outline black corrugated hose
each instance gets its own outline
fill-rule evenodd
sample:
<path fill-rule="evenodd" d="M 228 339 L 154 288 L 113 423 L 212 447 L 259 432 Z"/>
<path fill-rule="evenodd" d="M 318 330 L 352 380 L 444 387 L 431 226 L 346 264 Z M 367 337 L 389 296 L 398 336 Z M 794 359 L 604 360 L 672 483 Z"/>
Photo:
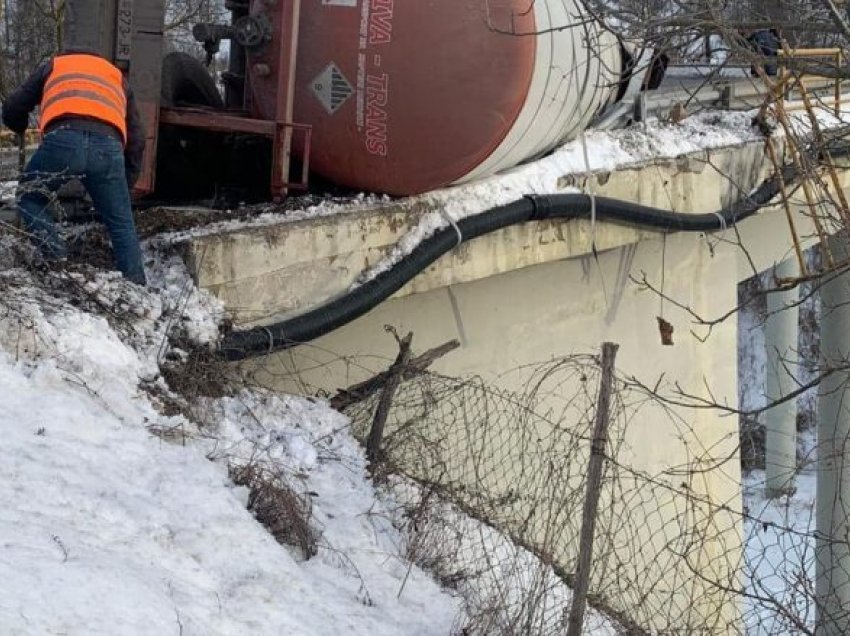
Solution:
<path fill-rule="evenodd" d="M 583 194 L 531 195 L 513 202 L 458 221 L 457 230 L 453 227 L 443 228 L 425 240 L 393 267 L 351 291 L 299 316 L 269 326 L 231 332 L 221 343 L 221 352 L 230 361 L 268 354 L 307 342 L 341 327 L 366 313 L 389 297 L 440 257 L 458 245 L 458 230 L 464 242 L 517 223 L 553 219 L 590 218 L 594 204 L 596 220 L 668 231 L 710 232 L 724 229 L 753 214 L 772 200 L 780 191 L 780 177 L 774 176 L 765 181 L 752 193 L 718 212 L 698 214 L 678 213 L 605 197 L 592 197 Z M 786 166 L 782 171 L 782 181 L 789 183 L 795 179 L 794 166 Z"/>

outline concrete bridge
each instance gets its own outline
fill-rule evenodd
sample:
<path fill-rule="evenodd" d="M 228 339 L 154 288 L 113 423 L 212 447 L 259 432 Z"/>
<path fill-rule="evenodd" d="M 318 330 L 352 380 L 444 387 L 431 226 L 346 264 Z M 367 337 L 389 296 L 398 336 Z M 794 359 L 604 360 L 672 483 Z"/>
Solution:
<path fill-rule="evenodd" d="M 386 368 L 398 350 L 383 328 L 386 323 L 413 334 L 420 350 L 457 338 L 462 347 L 436 363 L 435 370 L 451 376 L 475 374 L 507 389 L 520 389 L 525 378 L 509 373 L 525 365 L 577 352 L 596 352 L 603 340 L 619 343 L 618 371 L 652 387 L 662 378 L 676 382 L 681 390 L 735 408 L 738 394 L 736 316 L 707 327 L 695 324 L 695 316 L 715 320 L 737 305 L 737 283 L 794 256 L 787 212 L 778 204 L 716 234 L 670 233 L 589 220 L 547 221 L 509 227 L 457 247 L 368 314 L 317 340 L 247 365 L 274 388 L 292 391 L 342 388 Z M 348 289 L 362 271 L 378 262 L 438 204 L 426 197 L 383 203 L 351 213 L 251 227 L 193 238 L 184 247 L 197 283 L 223 300 L 239 326 L 265 324 L 302 312 Z M 633 467 L 654 474 L 694 461 L 693 448 L 702 449 L 699 460 L 705 466 L 722 461 L 723 470 L 707 471 L 692 486 L 714 509 L 705 516 L 715 528 L 695 567 L 722 569 L 741 542 L 738 419 L 710 409 L 680 411 L 681 418 L 689 423 L 687 431 L 665 427 L 658 407 L 651 407 L 630 422 L 625 441 Z M 557 185 L 685 213 L 713 212 L 745 195 L 772 172 L 763 141 L 752 142 L 651 161 L 611 171 L 562 175 Z M 688 599 L 701 621 L 699 633 L 723 633 L 739 619 L 739 609 L 698 577 L 688 575 L 682 563 L 685 583 L 674 593 Z M 791 201 L 792 218 L 805 247 L 814 243 L 816 233 L 805 205 Z M 674 327 L 673 345 L 662 345 L 657 319 L 660 315 Z M 735 571 L 715 573 L 734 583 Z M 655 567 L 649 562 L 635 564 L 636 570 Z"/>

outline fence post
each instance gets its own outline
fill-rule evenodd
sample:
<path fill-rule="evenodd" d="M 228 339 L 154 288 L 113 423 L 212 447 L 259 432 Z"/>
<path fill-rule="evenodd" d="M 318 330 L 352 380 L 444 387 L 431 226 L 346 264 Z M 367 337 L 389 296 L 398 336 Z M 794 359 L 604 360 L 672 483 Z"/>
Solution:
<path fill-rule="evenodd" d="M 601 375 L 590 457 L 588 467 L 586 494 L 583 510 L 578 559 L 571 605 L 568 619 L 567 636 L 580 636 L 583 623 L 589 584 L 595 526 L 601 487 L 602 472 L 606 449 L 615 358 L 619 345 L 606 341 L 602 346 Z"/>
<path fill-rule="evenodd" d="M 403 339 L 399 339 L 395 331 L 389 327 L 388 331 L 392 331 L 395 336 L 400 348 L 399 352 L 395 361 L 388 371 L 388 376 L 378 404 L 366 444 L 366 456 L 370 464 L 374 464 L 381 459 L 381 447 L 385 425 L 395 392 L 401 381 L 402 376 L 410 361 L 411 353 L 412 332 L 408 333 Z"/>

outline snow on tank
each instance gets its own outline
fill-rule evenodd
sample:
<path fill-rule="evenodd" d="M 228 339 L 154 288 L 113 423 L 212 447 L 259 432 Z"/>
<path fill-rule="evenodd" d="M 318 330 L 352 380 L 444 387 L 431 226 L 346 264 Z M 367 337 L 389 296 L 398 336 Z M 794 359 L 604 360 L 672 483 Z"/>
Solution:
<path fill-rule="evenodd" d="M 616 93 L 621 71 L 620 49 L 616 37 L 594 20 L 579 1 L 571 0 L 306 0 L 302 2 L 294 120 L 313 125 L 312 169 L 330 180 L 353 188 L 399 195 L 408 195 L 492 174 L 538 155 L 581 132 Z"/>

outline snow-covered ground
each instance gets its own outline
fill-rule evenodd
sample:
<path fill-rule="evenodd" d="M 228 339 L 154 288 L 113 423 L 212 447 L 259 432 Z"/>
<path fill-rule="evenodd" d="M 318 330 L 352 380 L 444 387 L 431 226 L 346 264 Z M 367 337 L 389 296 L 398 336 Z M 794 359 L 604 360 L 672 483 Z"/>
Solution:
<path fill-rule="evenodd" d="M 0 452 L 0 632 L 7 634 L 304 634 L 447 634 L 457 614 L 459 602 L 400 556 L 401 537 L 368 479 L 361 450 L 346 430 L 347 420 L 320 401 L 248 391 L 205 402 L 204 417 L 196 423 L 181 415 L 164 415 L 156 396 L 168 393 L 157 363 L 167 351 L 166 331 L 177 329 L 198 342 L 213 338 L 221 307 L 190 286 L 176 261 L 162 261 L 149 270 L 156 291 L 144 292 L 110 274 L 56 272 L 35 275 L 6 261 L 0 271 L 0 387 L 0 432 L 3 442 Z M 248 491 L 229 480 L 227 467 L 250 462 L 280 473 L 312 506 L 319 554 L 306 561 L 300 551 L 280 546 L 246 508 Z M 4 240 L 4 262 L 19 248 Z"/>
<path fill-rule="evenodd" d="M 558 633 L 572 593 L 550 568 L 491 528 L 435 500 L 426 514 L 427 527 L 405 528 L 406 514 L 420 496 L 415 485 L 398 480 L 378 491 L 368 478 L 363 451 L 350 433 L 350 421 L 319 399 L 275 394 L 245 385 L 219 397 L 197 396 L 190 401 L 168 388 L 163 370 L 189 358 L 189 347 L 214 343 L 223 314 L 221 304 L 192 286 L 184 267 L 159 241 L 146 245 L 151 289 L 143 290 L 112 274 L 79 265 L 53 271 L 33 270 L 31 248 L 13 235 L 0 233 L 0 434 L 4 442 L 0 449 L 0 634 L 339 635 L 448 635 L 471 623 L 501 626 L 521 617 L 542 627 L 538 633 Z M 236 484 L 235 470 L 250 465 L 289 489 L 304 520 L 308 545 L 280 545 L 249 511 L 250 489 Z M 606 636 L 617 633 L 616 623 L 588 609 L 585 633 Z M 426 574 L 407 559 L 441 566 Z M 431 574 L 452 580 L 453 592 L 441 588 Z"/>
<path fill-rule="evenodd" d="M 816 478 L 813 470 L 809 468 L 802 471 L 795 479 L 796 492 L 791 496 L 769 499 L 764 498 L 764 472 L 756 469 L 747 474 L 744 481 L 744 503 L 749 517 L 744 524 L 745 553 L 744 574 L 746 596 L 743 603 L 745 622 L 748 634 L 757 635 L 802 633 L 801 624 L 813 629 L 815 617 L 814 577 L 815 515 L 814 509 Z"/>

